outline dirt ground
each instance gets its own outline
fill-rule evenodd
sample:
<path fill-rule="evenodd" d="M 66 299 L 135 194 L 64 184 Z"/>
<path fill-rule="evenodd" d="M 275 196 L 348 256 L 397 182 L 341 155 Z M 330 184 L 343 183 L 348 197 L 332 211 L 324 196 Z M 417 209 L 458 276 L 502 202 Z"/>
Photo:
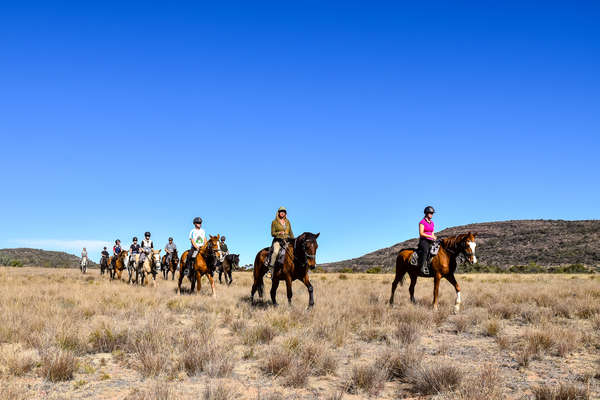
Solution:
<path fill-rule="evenodd" d="M 409 303 L 407 285 L 398 287 L 393 308 L 388 303 L 393 276 L 365 274 L 310 274 L 315 290 L 315 307 L 307 311 L 308 295 L 303 283 L 294 282 L 293 305 L 286 305 L 285 285 L 280 285 L 277 309 L 266 299 L 252 306 L 249 297 L 252 280 L 251 273 L 235 272 L 232 286 L 216 284 L 216 298 L 211 297 L 208 283 L 205 278 L 200 293 L 176 295 L 176 281 L 157 279 L 157 287 L 141 287 L 110 280 L 93 269 L 83 276 L 78 270 L 4 267 L 0 269 L 0 398 L 7 399 L 313 399 L 405 398 L 484 399 L 535 399 L 558 398 L 570 392 L 574 398 L 600 398 L 600 275 L 514 275 L 474 274 L 457 276 L 462 289 L 462 309 L 453 315 L 455 295 L 452 286 L 444 280 L 440 286 L 441 300 L 439 311 L 431 310 L 432 280 L 420 279 L 416 291 L 417 305 Z M 266 281 L 266 298 L 271 285 Z"/>

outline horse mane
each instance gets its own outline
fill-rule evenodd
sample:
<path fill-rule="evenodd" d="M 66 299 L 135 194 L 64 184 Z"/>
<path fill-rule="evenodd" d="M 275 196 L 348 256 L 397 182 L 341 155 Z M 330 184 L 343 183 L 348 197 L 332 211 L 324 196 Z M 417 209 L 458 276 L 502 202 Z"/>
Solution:
<path fill-rule="evenodd" d="M 441 239 L 442 245 L 445 249 L 448 249 L 452 251 L 456 251 L 458 247 L 470 234 L 471 233 L 467 233 L 465 234 L 461 234 Z"/>

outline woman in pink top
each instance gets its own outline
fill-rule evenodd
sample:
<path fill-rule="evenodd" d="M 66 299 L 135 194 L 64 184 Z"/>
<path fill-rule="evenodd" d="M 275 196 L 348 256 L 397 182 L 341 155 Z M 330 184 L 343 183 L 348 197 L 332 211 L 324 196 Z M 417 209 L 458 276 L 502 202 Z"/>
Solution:
<path fill-rule="evenodd" d="M 425 216 L 419 223 L 419 241 L 418 245 L 419 263 L 422 275 L 426 276 L 430 276 L 430 272 L 427 263 L 428 257 L 432 243 L 436 240 L 436 236 L 434 234 L 434 222 L 431 220 L 435 212 L 434 207 L 428 206 L 424 209 Z"/>

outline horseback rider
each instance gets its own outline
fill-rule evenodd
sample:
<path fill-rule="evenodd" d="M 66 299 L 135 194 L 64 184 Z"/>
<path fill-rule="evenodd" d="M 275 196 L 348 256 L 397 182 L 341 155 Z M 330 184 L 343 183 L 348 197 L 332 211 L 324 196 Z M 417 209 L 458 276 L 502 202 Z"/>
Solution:
<path fill-rule="evenodd" d="M 221 236 L 220 241 L 221 241 L 220 245 L 220 249 L 224 257 L 225 256 L 229 254 L 228 249 L 228 247 L 225 242 L 226 238 L 225 236 Z"/>
<path fill-rule="evenodd" d="M 275 219 L 271 222 L 271 234 L 273 238 L 272 244 L 270 248 L 269 253 L 265 261 L 265 266 L 269 269 L 274 268 L 281 250 L 286 248 L 288 240 L 294 238 L 290 222 L 287 218 L 287 209 L 283 206 L 278 209 Z"/>
<path fill-rule="evenodd" d="M 150 255 L 152 251 L 153 247 L 153 242 L 150 238 L 151 236 L 150 232 L 145 232 L 144 237 L 144 238 L 141 245 L 142 251 L 140 257 L 140 263 L 142 263 L 145 261 L 146 257 Z"/>
<path fill-rule="evenodd" d="M 116 267 L 116 261 L 118 257 L 118 256 L 121 252 L 122 248 L 121 247 L 121 243 L 119 239 L 115 240 L 115 246 L 113 246 L 113 257 L 111 261 L 111 263 L 114 270 Z"/>
<path fill-rule="evenodd" d="M 194 229 L 190 230 L 189 239 L 191 243 L 191 247 L 188 253 L 184 275 L 189 275 L 190 279 L 192 278 L 194 269 L 194 262 L 197 255 L 200 249 L 206 242 L 206 236 L 205 231 L 201 228 L 202 224 L 202 220 L 199 216 L 193 219 Z"/>
<path fill-rule="evenodd" d="M 173 254 L 177 249 L 172 237 L 168 237 L 168 242 L 165 246 L 166 260 L 167 269 L 170 266 L 173 255 Z"/>
<path fill-rule="evenodd" d="M 87 262 L 87 251 L 85 247 L 84 247 L 81 254 L 82 262 L 85 259 Z"/>
<path fill-rule="evenodd" d="M 109 254 L 107 250 L 107 248 L 108 247 L 104 246 L 103 251 L 101 253 L 102 258 L 105 258 L 107 261 L 109 257 Z"/>
<path fill-rule="evenodd" d="M 434 234 L 434 223 L 432 219 L 435 212 L 434 208 L 431 206 L 427 206 L 424 210 L 425 217 L 419 222 L 419 241 L 418 246 L 419 262 L 421 273 L 425 276 L 429 276 L 430 272 L 428 266 L 428 262 L 430 250 L 431 247 L 436 238 Z"/>
<path fill-rule="evenodd" d="M 130 262 L 128 263 L 132 264 L 135 260 L 135 255 L 139 254 L 141 252 L 141 248 L 139 244 L 138 243 L 138 238 L 134 236 L 132 240 L 133 242 L 130 247 Z"/>

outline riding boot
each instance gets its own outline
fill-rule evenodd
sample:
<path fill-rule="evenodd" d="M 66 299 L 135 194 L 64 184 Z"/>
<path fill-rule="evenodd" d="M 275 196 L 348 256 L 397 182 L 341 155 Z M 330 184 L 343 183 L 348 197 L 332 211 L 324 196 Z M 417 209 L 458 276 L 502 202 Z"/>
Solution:
<path fill-rule="evenodd" d="M 193 254 L 191 250 L 188 254 L 188 256 L 186 262 L 186 268 L 184 272 L 184 275 L 188 275 L 190 278 L 191 280 L 193 273 L 192 275 L 193 267 L 193 263 L 195 259 L 192 255 Z"/>
<path fill-rule="evenodd" d="M 430 276 L 430 270 L 428 266 L 428 260 L 429 258 L 427 254 L 422 254 L 421 257 L 420 262 L 421 260 L 421 273 L 425 276 Z"/>

